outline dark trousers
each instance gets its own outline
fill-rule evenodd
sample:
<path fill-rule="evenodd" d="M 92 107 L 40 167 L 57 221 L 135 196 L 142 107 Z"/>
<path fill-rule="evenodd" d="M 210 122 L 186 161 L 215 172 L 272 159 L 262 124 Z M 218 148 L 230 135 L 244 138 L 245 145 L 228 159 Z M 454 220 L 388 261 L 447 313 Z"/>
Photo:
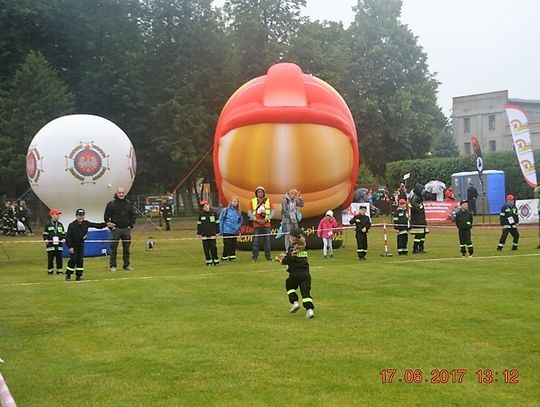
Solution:
<path fill-rule="evenodd" d="M 311 288 L 311 276 L 309 272 L 302 272 L 300 273 L 291 273 L 286 280 L 285 284 L 288 297 L 291 304 L 299 300 L 296 290 L 299 286 L 302 299 L 302 304 L 305 309 L 314 309 L 314 305 L 311 296 L 310 292 Z"/>
<path fill-rule="evenodd" d="M 259 251 L 259 240 L 262 239 L 264 244 L 264 250 L 265 256 L 267 260 L 272 260 L 271 256 L 270 241 L 270 231 L 271 231 L 270 227 L 257 227 L 253 229 L 253 234 L 252 257 L 253 261 L 258 259 Z M 259 236 L 263 234 L 265 236 Z"/>
<path fill-rule="evenodd" d="M 166 218 L 164 219 L 165 223 L 165 228 L 167 231 L 171 230 L 170 223 L 171 218 L 170 220 L 170 218 Z"/>
<path fill-rule="evenodd" d="M 472 214 L 475 215 L 477 214 L 476 201 L 477 200 L 470 200 L 468 201 L 469 205 L 469 209 Z"/>
<path fill-rule="evenodd" d="M 122 240 L 123 258 L 123 268 L 129 267 L 130 263 L 130 254 L 131 234 L 131 230 L 129 227 L 123 228 L 119 228 L 117 227 L 111 230 L 111 244 L 110 263 L 110 267 L 117 267 L 117 252 L 118 248 L 119 240 Z"/>
<path fill-rule="evenodd" d="M 66 269 L 66 275 L 69 276 L 75 272 L 76 276 L 82 276 L 84 269 L 84 245 L 79 246 L 73 246 L 74 253 L 70 253 L 70 257 Z"/>
<path fill-rule="evenodd" d="M 367 233 L 360 232 L 356 232 L 357 249 L 357 253 L 359 258 L 363 258 L 366 256 L 368 247 L 367 234 Z"/>
<path fill-rule="evenodd" d="M 202 242 L 203 250 L 205 255 L 206 263 L 207 265 L 214 264 L 218 264 L 219 262 L 217 251 L 217 247 L 216 240 L 215 236 L 202 236 Z"/>
<path fill-rule="evenodd" d="M 47 265 L 48 272 L 52 273 L 52 272 L 54 268 L 54 260 L 56 260 L 56 265 L 57 271 L 61 271 L 63 266 L 62 251 L 60 250 L 50 250 L 52 251 L 47 251 L 48 263 L 48 267 Z"/>
<path fill-rule="evenodd" d="M 513 238 L 513 242 L 512 247 L 513 250 L 517 249 L 520 235 L 517 229 L 518 228 L 504 228 L 503 227 L 501 236 L 499 242 L 498 247 L 502 248 L 504 245 L 506 241 L 508 234 L 511 234 Z"/>
<path fill-rule="evenodd" d="M 235 234 L 229 233 L 224 233 L 223 236 L 223 249 L 222 260 L 232 260 L 236 259 L 236 254 L 237 238 Z"/>
<path fill-rule="evenodd" d="M 464 255 L 468 252 L 469 255 L 473 255 L 473 251 L 474 253 L 471 237 L 471 229 L 458 229 L 458 233 L 460 246 L 460 252 Z"/>
<path fill-rule="evenodd" d="M 398 255 L 404 255 L 408 254 L 408 247 L 407 249 L 408 241 L 408 233 L 406 232 L 397 235 L 397 247 Z"/>
<path fill-rule="evenodd" d="M 413 232 L 414 237 L 413 244 L 413 253 L 425 252 L 424 251 L 425 236 L 426 237 L 425 229 L 421 228 L 417 228 L 417 230 Z"/>

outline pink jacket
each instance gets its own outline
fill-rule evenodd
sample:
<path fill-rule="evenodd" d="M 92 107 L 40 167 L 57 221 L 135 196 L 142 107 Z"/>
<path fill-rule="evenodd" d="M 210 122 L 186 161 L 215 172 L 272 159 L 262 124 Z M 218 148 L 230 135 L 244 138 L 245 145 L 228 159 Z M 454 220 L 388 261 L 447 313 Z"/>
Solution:
<path fill-rule="evenodd" d="M 333 218 L 328 218 L 325 216 L 320 222 L 317 229 L 317 235 L 322 238 L 333 238 L 335 235 L 337 231 L 337 226 L 338 228 L 337 221 L 332 217 Z"/>

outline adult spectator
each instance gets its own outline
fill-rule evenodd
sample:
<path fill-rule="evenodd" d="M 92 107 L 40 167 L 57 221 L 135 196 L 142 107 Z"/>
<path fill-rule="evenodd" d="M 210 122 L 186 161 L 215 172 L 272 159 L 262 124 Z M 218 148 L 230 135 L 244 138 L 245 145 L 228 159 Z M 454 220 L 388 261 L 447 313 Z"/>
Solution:
<path fill-rule="evenodd" d="M 298 223 L 300 219 L 300 213 L 297 208 L 304 206 L 304 201 L 297 189 L 292 188 L 285 194 L 282 200 L 282 208 L 281 212 L 282 218 L 282 231 L 285 236 L 285 250 L 287 251 L 290 245 L 290 240 L 288 239 L 288 235 L 293 228 L 298 228 Z"/>
<path fill-rule="evenodd" d="M 172 219 L 173 211 L 173 206 L 171 201 L 167 199 L 163 199 L 161 203 L 160 210 L 162 219 L 165 223 L 165 228 L 167 231 L 171 230 L 170 223 Z"/>
<path fill-rule="evenodd" d="M 111 231 L 111 243 L 110 266 L 110 271 L 116 271 L 117 265 L 117 252 L 119 240 L 122 240 L 123 258 L 123 270 L 128 271 L 134 270 L 130 265 L 130 255 L 131 231 L 134 226 L 136 220 L 134 210 L 130 201 L 126 199 L 125 188 L 119 187 L 116 191 L 114 199 L 107 204 L 104 215 L 105 222 L 113 224 Z"/>
<path fill-rule="evenodd" d="M 259 240 L 262 239 L 264 244 L 264 251 L 266 260 L 272 261 L 270 245 L 271 220 L 274 215 L 274 209 L 270 200 L 266 195 L 265 187 L 259 186 L 255 190 L 255 197 L 250 202 L 250 206 L 248 216 L 253 222 L 253 233 L 252 256 L 252 261 L 255 262 L 258 260 L 259 250 Z"/>
<path fill-rule="evenodd" d="M 467 197 L 468 205 L 470 212 L 474 215 L 478 214 L 477 213 L 476 202 L 478 196 L 478 192 L 477 190 L 472 183 L 473 182 L 469 182 L 469 185 L 467 191 Z"/>
<path fill-rule="evenodd" d="M 421 253 L 425 253 L 424 249 L 425 239 L 427 231 L 427 223 L 425 214 L 425 210 L 423 202 L 423 186 L 417 183 L 413 190 L 413 195 L 410 202 L 411 208 L 411 217 L 410 221 L 411 225 L 411 232 L 414 236 L 413 245 L 413 254 Z"/>
<path fill-rule="evenodd" d="M 454 201 L 455 201 L 455 198 L 452 187 L 451 186 L 447 188 L 444 194 L 444 196 L 445 200 Z"/>
<path fill-rule="evenodd" d="M 26 205 L 26 201 L 18 201 L 16 202 L 15 211 L 15 215 L 18 221 L 20 221 L 24 226 L 26 232 L 29 236 L 33 236 L 33 231 L 30 224 L 29 219 L 29 211 Z"/>

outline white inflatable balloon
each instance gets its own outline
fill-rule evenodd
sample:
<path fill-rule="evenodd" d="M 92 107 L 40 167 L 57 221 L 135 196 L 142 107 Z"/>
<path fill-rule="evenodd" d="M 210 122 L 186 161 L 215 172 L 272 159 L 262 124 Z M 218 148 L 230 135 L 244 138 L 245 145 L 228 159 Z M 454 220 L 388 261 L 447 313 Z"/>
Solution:
<path fill-rule="evenodd" d="M 134 149 L 128 137 L 120 128 L 110 121 L 101 117 L 90 115 L 70 115 L 61 117 L 50 122 L 37 133 L 29 146 L 26 161 L 26 169 L 29 182 L 36 195 L 50 208 L 56 208 L 62 211 L 65 225 L 75 218 L 75 209 L 84 208 L 86 212 L 86 219 L 95 222 L 102 222 L 105 206 L 113 198 L 116 188 L 124 187 L 127 193 L 134 182 L 136 170 L 136 157 Z"/>

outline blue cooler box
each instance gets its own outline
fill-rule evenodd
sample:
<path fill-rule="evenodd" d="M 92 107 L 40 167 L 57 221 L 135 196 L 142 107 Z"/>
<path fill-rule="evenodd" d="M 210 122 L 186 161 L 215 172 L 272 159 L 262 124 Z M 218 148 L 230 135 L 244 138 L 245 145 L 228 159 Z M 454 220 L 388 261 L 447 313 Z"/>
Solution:
<path fill-rule="evenodd" d="M 110 255 L 110 245 L 111 233 L 109 229 L 101 229 L 97 230 L 89 230 L 87 236 L 86 241 L 84 247 L 84 257 L 90 257 L 105 256 Z M 70 254 L 66 245 L 64 245 L 63 250 L 63 257 L 69 257 Z"/>

